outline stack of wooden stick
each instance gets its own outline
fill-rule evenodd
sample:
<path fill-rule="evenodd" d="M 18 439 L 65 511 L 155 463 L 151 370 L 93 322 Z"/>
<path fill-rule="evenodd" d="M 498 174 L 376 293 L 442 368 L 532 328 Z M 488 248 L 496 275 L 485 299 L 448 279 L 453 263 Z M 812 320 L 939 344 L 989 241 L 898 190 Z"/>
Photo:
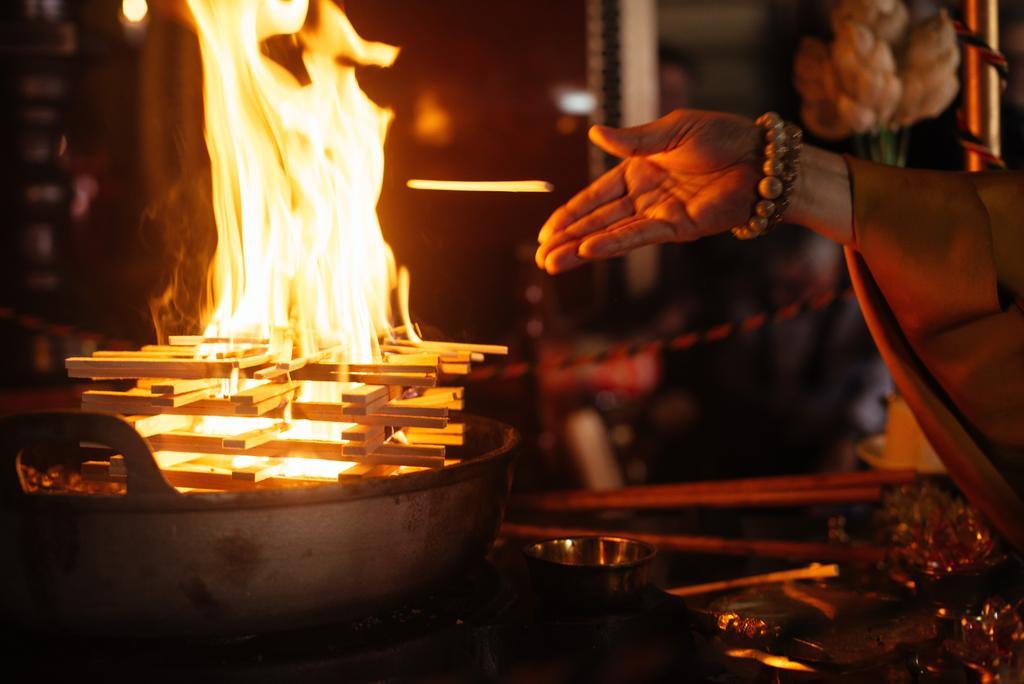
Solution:
<path fill-rule="evenodd" d="M 169 483 L 181 488 L 227 490 L 366 479 L 393 475 L 413 469 L 445 467 L 447 446 L 462 445 L 465 425 L 449 420 L 449 411 L 463 409 L 463 387 L 438 385 L 442 377 L 469 373 L 474 362 L 484 361 L 485 355 L 507 355 L 504 346 L 403 340 L 383 343 L 381 363 L 340 363 L 335 348 L 283 359 L 280 350 L 272 354 L 268 339 L 172 336 L 167 345 L 147 345 L 136 351 L 96 351 L 92 356 L 65 359 L 70 378 L 133 380 L 135 385 L 123 391 L 91 390 L 83 393 L 82 409 L 123 415 L 148 442 Z M 84 463 L 83 477 L 93 480 L 115 480 L 125 478 L 123 461 L 116 459 Z M 329 461 L 328 467 L 305 467 L 293 459 Z M 330 400 L 319 400 L 325 386 Z"/>

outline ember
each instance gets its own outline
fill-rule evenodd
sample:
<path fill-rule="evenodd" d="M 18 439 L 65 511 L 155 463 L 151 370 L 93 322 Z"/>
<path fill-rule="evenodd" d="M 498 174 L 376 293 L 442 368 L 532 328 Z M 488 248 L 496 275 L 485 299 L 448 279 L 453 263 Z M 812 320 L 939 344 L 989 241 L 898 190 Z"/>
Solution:
<path fill-rule="evenodd" d="M 361 40 L 341 10 L 329 2 L 281 2 L 190 0 L 202 51 L 207 146 L 211 160 L 218 247 L 211 266 L 208 321 L 203 335 L 170 335 L 166 344 L 65 360 L 70 377 L 138 380 L 128 391 L 86 391 L 82 408 L 123 414 L 149 442 L 170 481 L 180 488 L 217 489 L 276 485 L 287 479 L 318 483 L 387 476 L 446 465 L 445 446 L 462 444 L 463 425 L 449 422 L 449 410 L 463 408 L 462 387 L 438 387 L 440 375 L 464 374 L 487 354 L 506 354 L 506 347 L 423 341 L 408 313 L 409 275 L 397 266 L 375 215 L 384 169 L 383 145 L 391 114 L 370 101 L 355 79 L 355 66 L 389 67 L 399 53 L 397 47 Z M 267 55 L 261 46 L 274 36 L 289 36 L 299 48 L 305 73 L 301 78 Z M 82 473 L 99 480 L 124 478 L 116 463 L 89 463 Z M 396 292 L 402 327 L 392 328 L 391 293 Z"/>

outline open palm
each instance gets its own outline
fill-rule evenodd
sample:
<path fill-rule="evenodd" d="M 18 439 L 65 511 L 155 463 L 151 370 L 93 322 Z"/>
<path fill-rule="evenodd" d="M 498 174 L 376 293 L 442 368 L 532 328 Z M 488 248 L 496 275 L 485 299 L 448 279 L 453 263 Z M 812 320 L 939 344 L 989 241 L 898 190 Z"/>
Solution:
<path fill-rule="evenodd" d="M 540 231 L 537 265 L 551 273 L 562 272 L 590 260 L 618 256 L 645 244 L 688 241 L 721 232 L 745 223 L 756 200 L 755 185 L 761 173 L 759 166 L 760 131 L 752 120 L 732 115 L 681 109 L 647 125 L 619 130 L 598 126 L 591 129 L 591 141 L 624 160 L 554 212 Z"/>

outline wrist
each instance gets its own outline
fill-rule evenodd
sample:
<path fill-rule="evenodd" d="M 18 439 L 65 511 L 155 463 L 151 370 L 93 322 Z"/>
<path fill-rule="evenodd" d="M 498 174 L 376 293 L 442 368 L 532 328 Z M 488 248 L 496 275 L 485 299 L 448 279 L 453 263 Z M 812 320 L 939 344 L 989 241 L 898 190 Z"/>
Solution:
<path fill-rule="evenodd" d="M 848 167 L 841 156 L 812 146 L 805 146 L 801 162 L 801 169 L 794 183 L 790 204 L 783 217 L 785 222 L 802 226 L 815 231 L 829 239 L 844 245 L 853 245 L 854 238 L 851 193 Z"/>

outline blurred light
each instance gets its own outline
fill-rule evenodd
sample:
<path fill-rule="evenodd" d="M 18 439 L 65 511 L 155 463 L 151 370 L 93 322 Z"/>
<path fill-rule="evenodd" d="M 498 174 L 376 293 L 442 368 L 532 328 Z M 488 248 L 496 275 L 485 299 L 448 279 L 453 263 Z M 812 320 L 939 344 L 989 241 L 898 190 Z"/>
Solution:
<path fill-rule="evenodd" d="M 532 304 L 538 304 L 543 298 L 543 289 L 538 285 L 529 285 L 525 291 L 525 299 Z"/>
<path fill-rule="evenodd" d="M 770 667 L 787 670 L 805 672 L 817 672 L 812 668 L 807 666 L 799 662 L 791 660 L 783 656 L 776 655 L 753 649 L 731 649 L 725 651 L 725 655 L 735 658 L 756 660 Z"/>
<path fill-rule="evenodd" d="M 424 144 L 436 147 L 444 147 L 449 145 L 455 140 L 453 117 L 443 104 L 440 95 L 433 91 L 427 90 L 419 94 L 416 101 L 413 128 L 414 135 L 418 141 Z"/>
<path fill-rule="evenodd" d="M 553 185 L 549 182 L 537 180 L 511 181 L 466 181 L 423 179 L 409 179 L 406 184 L 410 189 L 429 190 L 491 192 L 549 192 L 553 191 Z"/>
<path fill-rule="evenodd" d="M 557 91 L 555 95 L 558 108 L 562 113 L 579 116 L 583 116 L 591 114 L 595 109 L 597 104 L 597 100 L 594 94 L 586 90 L 574 88 L 564 88 Z"/>
<path fill-rule="evenodd" d="M 563 135 L 570 135 L 576 132 L 580 127 L 581 118 L 580 117 L 563 114 L 558 117 L 555 123 L 555 127 L 557 132 Z"/>
<path fill-rule="evenodd" d="M 541 336 L 544 329 L 544 325 L 542 320 L 535 318 L 528 321 L 526 328 L 528 336 L 536 338 Z"/>
<path fill-rule="evenodd" d="M 627 423 L 620 423 L 613 427 L 610 434 L 611 441 L 617 446 L 621 448 L 629 446 L 635 440 L 635 434 L 632 426 Z"/>
<path fill-rule="evenodd" d="M 121 12 L 123 16 L 128 22 L 137 23 L 142 22 L 146 17 L 148 13 L 148 5 L 146 0 L 122 0 Z"/>

